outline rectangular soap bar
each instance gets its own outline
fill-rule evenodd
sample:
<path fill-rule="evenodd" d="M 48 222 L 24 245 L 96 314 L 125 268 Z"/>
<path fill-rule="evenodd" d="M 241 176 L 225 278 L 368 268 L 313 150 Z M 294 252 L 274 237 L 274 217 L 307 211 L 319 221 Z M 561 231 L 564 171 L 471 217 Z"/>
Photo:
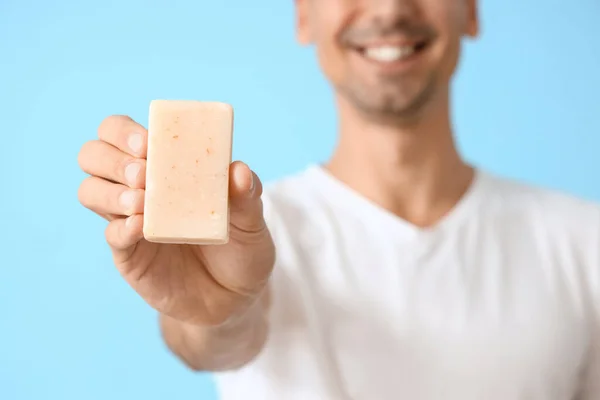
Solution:
<path fill-rule="evenodd" d="M 182 100 L 153 100 L 150 105 L 148 132 L 148 144 L 143 232 L 145 239 L 151 242 L 186 244 L 223 244 L 229 241 L 229 167 L 232 160 L 233 108 L 226 103 Z"/>

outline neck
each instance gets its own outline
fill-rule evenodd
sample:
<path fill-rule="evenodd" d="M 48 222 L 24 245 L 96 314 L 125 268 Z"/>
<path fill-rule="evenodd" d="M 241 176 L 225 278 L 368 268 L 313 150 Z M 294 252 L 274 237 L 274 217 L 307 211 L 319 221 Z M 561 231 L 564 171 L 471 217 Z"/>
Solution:
<path fill-rule="evenodd" d="M 439 101 L 431 103 L 420 117 L 405 123 L 384 124 L 367 120 L 342 98 L 338 99 L 340 127 L 338 144 L 326 168 L 338 179 L 362 195 L 412 224 L 423 227 L 433 225 L 454 207 L 467 190 L 473 178 L 474 172 L 460 157 L 455 146 L 450 117 L 448 92 Z"/>

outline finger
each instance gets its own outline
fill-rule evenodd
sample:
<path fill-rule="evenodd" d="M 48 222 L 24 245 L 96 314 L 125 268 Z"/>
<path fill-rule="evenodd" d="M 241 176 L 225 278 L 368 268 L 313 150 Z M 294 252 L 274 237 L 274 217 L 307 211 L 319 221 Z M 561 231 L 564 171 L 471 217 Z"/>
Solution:
<path fill-rule="evenodd" d="M 207 259 L 206 267 L 216 281 L 231 291 L 245 296 L 254 295 L 263 288 L 267 281 L 273 266 L 273 244 L 263 216 L 263 206 L 261 198 L 262 190 L 262 185 L 257 175 L 245 164 L 241 162 L 234 162 L 230 167 L 229 191 L 230 195 L 230 240 L 229 245 L 232 251 L 219 251 L 218 247 L 208 247 L 202 250 Z M 221 268 L 224 264 L 229 268 Z"/>
<path fill-rule="evenodd" d="M 144 201 L 144 191 L 140 189 L 131 189 L 123 185 L 112 183 L 97 177 L 89 177 L 82 182 L 79 191 L 79 200 L 83 206 L 101 215 L 116 215 L 129 216 L 135 214 L 143 213 Z"/>
<path fill-rule="evenodd" d="M 231 204 L 230 211 L 230 221 L 233 226 L 239 230 L 245 232 L 256 232 L 264 230 L 265 224 L 263 216 L 263 211 L 262 202 L 260 198 L 262 193 L 262 184 L 256 174 L 245 164 L 239 161 L 232 163 L 230 170 L 230 200 Z"/>
<path fill-rule="evenodd" d="M 101 123 L 98 129 L 98 135 L 99 139 L 108 143 L 126 153 L 139 158 L 145 158 L 147 149 L 147 130 L 141 125 L 126 116 L 110 116 Z"/>
<path fill-rule="evenodd" d="M 144 188 L 145 184 L 145 175 L 146 161 L 143 159 L 136 158 L 120 150 L 107 142 L 98 140 L 88 142 L 83 145 L 78 158 L 78 162 L 82 170 L 88 174 L 126 185 L 132 188 Z"/>
<path fill-rule="evenodd" d="M 120 251 L 127 250 L 143 239 L 143 215 L 137 214 L 129 217 L 116 219 L 109 223 L 105 231 L 106 240 L 113 250 Z"/>
<path fill-rule="evenodd" d="M 96 212 L 92 210 L 95 213 L 99 216 L 106 220 L 110 222 L 118 218 L 120 218 L 119 216 L 110 214 L 104 214 Z"/>

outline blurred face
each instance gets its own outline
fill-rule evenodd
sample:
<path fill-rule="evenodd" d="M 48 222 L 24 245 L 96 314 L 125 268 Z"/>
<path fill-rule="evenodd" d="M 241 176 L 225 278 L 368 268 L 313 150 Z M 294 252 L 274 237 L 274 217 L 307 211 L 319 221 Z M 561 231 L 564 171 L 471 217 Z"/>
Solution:
<path fill-rule="evenodd" d="M 340 95 L 361 111 L 375 116 L 390 117 L 410 117 L 417 113 L 433 99 L 438 92 L 447 88 L 458 63 L 461 39 L 465 35 L 475 36 L 477 32 L 476 0 L 297 0 L 297 33 L 301 43 L 315 45 L 322 70 Z"/>

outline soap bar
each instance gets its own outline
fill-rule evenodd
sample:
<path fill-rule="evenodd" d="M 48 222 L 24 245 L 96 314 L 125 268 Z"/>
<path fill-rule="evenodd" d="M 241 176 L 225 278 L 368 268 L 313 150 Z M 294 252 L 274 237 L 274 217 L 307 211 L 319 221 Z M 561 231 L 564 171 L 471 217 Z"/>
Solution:
<path fill-rule="evenodd" d="M 183 100 L 153 100 L 150 105 L 148 131 L 148 142 L 143 232 L 145 239 L 149 242 L 183 244 L 223 244 L 229 241 L 229 170 L 232 156 L 233 108 L 226 103 Z"/>

